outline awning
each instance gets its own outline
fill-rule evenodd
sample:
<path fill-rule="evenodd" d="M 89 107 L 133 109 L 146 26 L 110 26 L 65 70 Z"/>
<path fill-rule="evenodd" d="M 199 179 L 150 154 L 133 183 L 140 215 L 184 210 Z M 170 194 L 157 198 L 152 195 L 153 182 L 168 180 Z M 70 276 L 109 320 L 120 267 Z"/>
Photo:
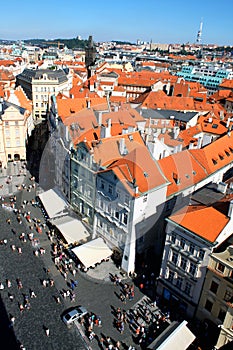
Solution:
<path fill-rule="evenodd" d="M 94 267 L 96 263 L 100 263 L 103 260 L 109 258 L 112 254 L 112 252 L 104 242 L 102 238 L 98 238 L 91 241 L 80 246 L 76 247 L 72 249 L 73 252 L 84 266 L 86 268 L 88 268 L 92 266 Z"/>
<path fill-rule="evenodd" d="M 55 189 L 51 189 L 47 191 L 39 194 L 38 196 L 40 199 L 50 219 L 51 218 L 63 214 L 63 211 L 68 208 L 68 204 L 58 193 Z"/>
<path fill-rule="evenodd" d="M 55 226 L 59 231 L 62 235 L 67 243 L 68 244 L 72 244 L 76 242 L 85 242 L 89 234 L 86 230 L 85 226 L 82 223 L 82 222 L 68 215 L 62 217 L 60 217 L 50 220 L 51 224 Z"/>

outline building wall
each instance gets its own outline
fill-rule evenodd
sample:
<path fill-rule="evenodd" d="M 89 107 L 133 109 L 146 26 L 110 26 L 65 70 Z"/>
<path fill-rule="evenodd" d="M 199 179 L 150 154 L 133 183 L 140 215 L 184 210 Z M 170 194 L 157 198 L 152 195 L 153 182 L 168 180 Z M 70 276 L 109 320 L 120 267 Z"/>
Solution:
<path fill-rule="evenodd" d="M 204 281 L 207 266 L 210 252 L 212 248 L 210 244 L 193 234 L 178 226 L 175 226 L 172 222 L 168 222 L 166 229 L 166 238 L 161 267 L 157 288 L 157 293 L 164 299 L 173 306 L 175 305 L 181 311 L 185 311 L 187 317 L 193 317 L 195 313 Z"/>
<path fill-rule="evenodd" d="M 12 105 L 5 109 L 2 116 L 2 120 L 0 124 L 1 134 L 2 136 L 0 150 L 1 148 L 1 157 L 0 161 L 2 162 L 2 166 L 7 166 L 7 161 L 16 159 L 20 159 L 25 160 L 26 158 L 26 149 L 27 129 L 27 125 L 26 121 L 28 117 L 26 110 L 22 115 L 18 109 Z"/>

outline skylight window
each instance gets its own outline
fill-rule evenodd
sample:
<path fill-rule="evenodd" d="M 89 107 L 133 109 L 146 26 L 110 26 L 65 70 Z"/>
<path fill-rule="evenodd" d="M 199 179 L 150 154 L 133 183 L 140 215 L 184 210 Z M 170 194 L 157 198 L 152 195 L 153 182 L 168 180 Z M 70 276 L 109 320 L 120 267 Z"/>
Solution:
<path fill-rule="evenodd" d="M 218 128 L 218 124 L 213 124 L 212 127 L 213 129 L 217 129 Z"/>

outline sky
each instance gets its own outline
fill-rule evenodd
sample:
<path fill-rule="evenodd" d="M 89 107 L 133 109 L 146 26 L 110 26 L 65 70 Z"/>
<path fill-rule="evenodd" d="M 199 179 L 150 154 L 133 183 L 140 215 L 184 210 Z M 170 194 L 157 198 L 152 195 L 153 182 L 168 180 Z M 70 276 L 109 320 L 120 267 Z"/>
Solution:
<path fill-rule="evenodd" d="M 203 20 L 202 44 L 233 45 L 233 0 L 107 0 L 40 0 L 36 1 L 30 0 L 10 0 L 10 5 L 6 0 L 1 3 L 0 39 L 19 40 L 37 38 L 47 39 L 74 38 L 80 35 L 83 39 L 87 39 L 91 34 L 96 42 L 116 40 L 135 42 L 138 40 L 156 43 L 195 43 L 201 20 Z"/>

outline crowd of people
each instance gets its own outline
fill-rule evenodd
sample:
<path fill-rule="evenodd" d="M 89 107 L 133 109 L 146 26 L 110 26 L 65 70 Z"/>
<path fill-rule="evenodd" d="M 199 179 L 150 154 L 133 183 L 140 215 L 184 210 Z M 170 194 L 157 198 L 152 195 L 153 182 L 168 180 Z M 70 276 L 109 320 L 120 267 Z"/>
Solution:
<path fill-rule="evenodd" d="M 28 230 L 24 232 L 16 232 L 12 227 L 12 233 L 19 240 L 14 240 L 14 243 L 9 245 L 10 250 L 15 254 L 22 255 L 27 247 L 27 243 L 32 244 L 34 256 L 37 257 L 46 253 L 45 249 L 40 246 L 40 233 L 45 232 L 51 243 L 51 253 L 54 264 L 64 280 L 66 287 L 58 291 L 56 290 L 53 279 L 48 268 L 45 278 L 41 280 L 41 288 L 54 288 L 54 299 L 57 304 L 65 303 L 67 301 L 72 303 L 76 301 L 76 288 L 78 284 L 76 265 L 67 253 L 66 248 L 62 242 L 57 236 L 52 228 L 49 228 L 44 221 L 32 216 L 31 210 L 31 206 L 36 206 L 37 202 L 33 197 L 31 201 L 23 200 L 19 205 L 15 195 L 9 198 L 9 204 L 16 217 L 18 224 L 24 226 L 23 223 L 27 225 Z M 164 320 L 159 318 L 154 321 L 156 329 L 148 331 L 148 326 L 151 320 L 151 316 L 148 310 L 144 310 L 143 319 L 144 323 L 138 322 L 141 317 L 139 310 L 132 313 L 125 310 L 135 298 L 135 288 L 133 283 L 124 282 L 124 276 L 120 276 L 116 274 L 111 276 L 112 283 L 119 288 L 118 298 L 122 303 L 122 307 L 118 307 L 114 309 L 114 314 L 113 325 L 120 334 L 124 334 L 127 325 L 130 327 L 137 339 L 138 344 L 142 344 L 155 335 Z M 28 312 L 33 308 L 34 299 L 40 294 L 40 290 L 34 291 L 31 286 L 25 285 L 23 278 L 19 277 L 12 281 L 9 279 L 0 282 L 0 290 L 7 292 L 10 302 L 18 304 L 19 315 L 9 315 L 9 327 L 13 328 L 19 317 Z M 98 336 L 96 330 L 102 326 L 102 320 L 100 316 L 90 312 L 87 317 L 81 318 L 80 325 L 84 327 L 89 342 L 97 341 L 100 349 L 107 350 L 119 350 L 123 348 L 119 340 L 114 340 L 108 336 Z M 24 185 L 19 186 L 21 190 L 30 192 L 35 187 L 34 178 L 31 178 L 32 183 L 28 186 Z M 142 289 L 155 280 L 153 275 L 148 282 L 145 277 L 142 281 L 140 288 Z M 42 325 L 46 336 L 50 336 L 51 332 L 47 326 Z M 4 238 L 0 243 L 5 246 L 8 246 L 8 239 Z M 6 221 L 8 225 L 12 224 L 12 217 L 8 217 Z M 14 288 L 21 292 L 21 298 L 18 297 L 19 293 L 14 293 Z M 134 345 L 129 345 L 128 350 L 134 350 Z M 0 198 L 4 201 L 4 197 Z"/>

